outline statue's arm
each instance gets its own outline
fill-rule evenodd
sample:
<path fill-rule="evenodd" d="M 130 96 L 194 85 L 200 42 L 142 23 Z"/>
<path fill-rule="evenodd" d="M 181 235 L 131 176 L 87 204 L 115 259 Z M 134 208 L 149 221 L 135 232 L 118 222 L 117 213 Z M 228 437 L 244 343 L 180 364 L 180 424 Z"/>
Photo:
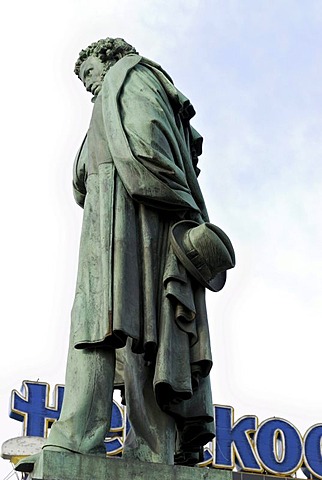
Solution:
<path fill-rule="evenodd" d="M 146 197 L 142 196 L 142 203 L 151 202 L 153 191 L 157 191 L 159 198 L 160 209 L 167 205 L 166 209 L 178 209 L 177 198 L 185 198 L 183 209 L 198 211 L 194 196 L 189 185 L 189 176 L 193 175 L 196 179 L 196 174 L 193 168 L 189 142 L 184 127 L 178 114 L 173 110 L 172 103 L 162 85 L 152 72 L 143 66 L 138 64 L 130 73 L 125 80 L 118 102 L 119 110 L 123 129 L 126 135 L 127 141 L 133 156 L 137 162 L 156 178 L 161 188 L 156 190 L 146 184 Z M 133 185 L 133 176 L 131 180 Z"/>
<path fill-rule="evenodd" d="M 87 169 L 87 135 L 86 135 L 78 152 L 75 159 L 73 169 L 73 192 L 76 203 L 83 208 L 85 200 L 87 189 L 86 191 Z"/>

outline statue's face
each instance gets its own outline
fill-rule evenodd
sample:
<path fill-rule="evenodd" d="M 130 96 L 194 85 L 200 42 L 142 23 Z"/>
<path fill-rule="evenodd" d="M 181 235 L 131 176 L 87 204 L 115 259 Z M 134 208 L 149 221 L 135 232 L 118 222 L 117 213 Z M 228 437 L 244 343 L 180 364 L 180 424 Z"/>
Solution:
<path fill-rule="evenodd" d="M 87 91 L 91 92 L 95 96 L 97 96 L 102 86 L 103 81 L 102 76 L 103 70 L 104 72 L 105 65 L 98 57 L 94 56 L 89 56 L 81 65 L 79 75 Z"/>

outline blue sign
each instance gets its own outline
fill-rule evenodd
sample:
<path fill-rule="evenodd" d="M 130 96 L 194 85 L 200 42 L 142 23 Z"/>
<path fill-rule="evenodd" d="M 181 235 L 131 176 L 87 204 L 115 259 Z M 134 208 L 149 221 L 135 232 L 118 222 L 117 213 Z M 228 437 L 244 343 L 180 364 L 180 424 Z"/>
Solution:
<path fill-rule="evenodd" d="M 303 438 L 297 429 L 291 423 L 286 420 L 276 417 L 265 420 L 259 426 L 257 416 L 246 416 L 234 422 L 232 407 L 215 405 L 215 415 L 216 433 L 213 466 L 221 468 L 232 469 L 236 467 L 242 471 L 258 473 L 265 472 L 280 476 L 291 475 L 301 468 L 308 478 L 314 477 L 322 479 L 322 454 L 321 450 L 322 440 L 322 424 L 318 424 L 310 428 L 306 433 Z"/>
<path fill-rule="evenodd" d="M 215 429 L 216 436 L 213 442 L 204 449 L 204 461 L 199 466 L 207 465 L 215 468 L 236 469 L 247 472 L 259 473 L 264 472 L 280 476 L 291 475 L 301 468 L 308 478 L 315 477 L 322 480 L 322 424 L 318 424 L 308 429 L 304 436 L 287 420 L 275 417 L 266 420 L 259 424 L 257 417 L 252 415 L 245 416 L 234 422 L 234 415 L 233 408 L 228 406 L 214 405 Z M 64 388 L 61 384 L 55 387 L 53 406 L 49 402 L 50 387 L 47 383 L 24 381 L 22 385 L 22 393 L 13 390 L 11 398 L 11 408 L 10 417 L 23 422 L 23 435 L 47 437 L 49 427 L 59 417 L 63 399 Z M 126 415 L 125 408 L 119 405 L 114 401 L 113 405 L 110 431 L 105 441 L 107 455 L 121 455 L 125 438 L 130 428 Z"/>
<path fill-rule="evenodd" d="M 32 436 L 47 437 L 48 429 L 55 420 L 59 418 L 63 399 L 64 386 L 60 385 L 55 385 L 54 398 L 54 406 L 49 406 L 49 400 L 50 388 L 48 384 L 40 382 L 23 381 L 20 393 L 13 389 L 11 397 L 11 409 L 9 416 L 19 421 L 23 422 L 23 435 Z"/>

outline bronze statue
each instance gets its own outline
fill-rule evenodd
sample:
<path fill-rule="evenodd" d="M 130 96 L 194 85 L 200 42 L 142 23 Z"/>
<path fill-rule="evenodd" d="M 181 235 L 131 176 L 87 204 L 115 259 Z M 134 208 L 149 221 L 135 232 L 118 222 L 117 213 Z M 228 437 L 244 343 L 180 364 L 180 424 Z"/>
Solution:
<path fill-rule="evenodd" d="M 139 55 L 133 47 L 121 39 L 108 38 L 92 44 L 81 52 L 74 70 L 93 97 L 94 105 L 90 125 L 74 164 L 74 193 L 76 201 L 84 210 L 77 285 L 73 309 L 64 401 L 60 419 L 53 426 L 44 448 L 70 451 L 81 454 L 105 454 L 104 437 L 109 428 L 114 386 L 125 387 L 126 406 L 132 428 L 125 443 L 124 456 L 144 461 L 193 465 L 201 459 L 202 447 L 213 438 L 213 410 L 209 375 L 212 363 L 205 299 L 205 287 L 217 292 L 224 286 L 227 269 L 235 265 L 234 251 L 228 238 L 218 227 L 210 224 L 198 180 L 198 157 L 201 153 L 202 139 L 189 123 L 195 112 L 189 100 L 177 90 L 168 74 L 157 64 Z M 32 469 L 36 458 L 29 458 L 16 467 L 24 472 Z M 115 356 L 119 367 L 115 376 Z"/>

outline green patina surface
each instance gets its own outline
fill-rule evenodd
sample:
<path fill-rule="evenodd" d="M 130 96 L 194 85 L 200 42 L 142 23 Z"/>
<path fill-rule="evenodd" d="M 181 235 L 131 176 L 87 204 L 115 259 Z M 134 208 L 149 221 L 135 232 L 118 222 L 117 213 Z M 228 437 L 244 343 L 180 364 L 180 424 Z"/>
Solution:
<path fill-rule="evenodd" d="M 122 480 L 126 479 L 139 480 L 232 480 L 232 472 L 227 470 L 190 467 L 175 466 L 153 463 L 133 461 L 130 462 L 119 458 L 111 459 L 89 455 L 76 455 L 71 453 L 47 451 L 42 452 L 42 458 L 37 467 L 31 476 L 31 480 L 101 480 L 113 477 L 113 480 Z"/>
<path fill-rule="evenodd" d="M 60 479 L 141 478 L 231 477 L 230 473 L 172 466 L 174 462 L 189 466 L 200 461 L 199 451 L 214 437 L 213 406 L 209 376 L 212 364 L 209 330 L 205 299 L 205 287 L 217 292 L 224 286 L 227 270 L 236 264 L 233 249 L 227 236 L 217 226 L 210 224 L 202 193 L 198 181 L 198 157 L 202 152 L 202 138 L 189 122 L 196 112 L 190 102 L 174 85 L 170 77 L 158 64 L 137 54 L 135 49 L 123 40 L 107 38 L 94 43 L 81 52 L 75 71 L 88 91 L 93 94 L 94 106 L 89 128 L 75 160 L 73 182 L 75 199 L 84 210 L 76 291 L 72 312 L 70 343 L 63 404 L 59 420 L 52 427 L 41 456 L 22 460 L 15 469 L 29 472 L 35 464 L 33 479 Z M 105 459 L 105 437 L 110 428 L 113 388 L 121 388 L 126 400 L 127 414 L 132 427 L 124 443 L 123 461 Z"/>

